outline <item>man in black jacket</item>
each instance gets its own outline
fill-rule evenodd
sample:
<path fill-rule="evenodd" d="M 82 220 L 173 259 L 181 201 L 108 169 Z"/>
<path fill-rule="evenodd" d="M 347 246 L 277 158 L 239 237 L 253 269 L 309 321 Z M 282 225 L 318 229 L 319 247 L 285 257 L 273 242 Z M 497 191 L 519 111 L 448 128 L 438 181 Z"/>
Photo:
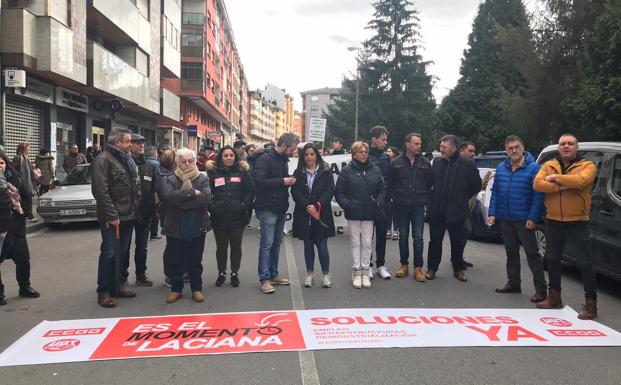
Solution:
<path fill-rule="evenodd" d="M 278 270 L 278 262 L 280 249 L 289 201 L 288 189 L 295 183 L 295 178 L 289 177 L 288 166 L 289 157 L 293 155 L 300 140 L 295 134 L 285 133 L 278 139 L 277 146 L 266 150 L 256 161 L 253 172 L 253 176 L 256 188 L 255 211 L 260 223 L 260 240 L 258 268 L 262 291 L 267 294 L 275 292 L 272 284 L 281 285 L 289 285 L 289 280 L 279 275 Z"/>
<path fill-rule="evenodd" d="M 137 215 L 137 219 L 134 225 L 135 237 L 135 249 L 134 254 L 136 281 L 136 285 L 148 286 L 152 286 L 153 283 L 146 274 L 146 266 L 149 234 L 150 230 L 150 222 L 155 210 L 155 190 L 157 174 L 156 168 L 151 162 L 147 162 L 144 154 L 145 144 L 145 138 L 138 134 L 131 134 L 131 142 L 130 153 L 137 167 L 140 187 L 140 198 Z M 130 262 L 130 249 L 128 248 L 123 256 L 122 262 L 121 279 L 122 283 L 126 284 L 129 275 L 128 270 Z"/>
<path fill-rule="evenodd" d="M 388 178 L 390 166 L 390 160 L 385 152 L 387 145 L 388 130 L 382 126 L 376 126 L 371 128 L 369 134 L 370 138 L 369 147 L 369 161 L 381 170 L 387 190 L 390 188 Z M 377 275 L 389 280 L 391 276 L 385 266 L 386 234 L 388 226 L 388 209 L 385 216 L 386 219 L 382 221 L 375 221 L 375 248 Z M 373 270 L 372 265 L 369 269 L 369 278 L 373 279 Z M 389 204 L 389 196 L 384 208 Z"/>
<path fill-rule="evenodd" d="M 460 281 L 466 282 L 467 278 L 463 272 L 464 268 L 463 264 L 464 232 L 463 223 L 469 212 L 468 202 L 470 198 L 480 190 L 482 182 L 475 164 L 472 160 L 460 156 L 458 151 L 459 145 L 457 137 L 450 135 L 446 135 L 441 140 L 440 148 L 441 158 L 435 159 L 433 164 L 434 178 L 433 191 L 430 197 L 430 204 L 428 209 L 430 220 L 430 239 L 428 251 L 428 270 L 426 276 L 426 280 L 433 280 L 440 264 L 442 253 L 442 244 L 445 231 L 448 230 L 451 244 L 451 261 L 453 265 L 454 277 Z"/>
<path fill-rule="evenodd" d="M 129 153 L 131 142 L 131 130 L 119 128 L 112 130 L 108 136 L 108 143 L 105 150 L 91 163 L 92 185 L 92 192 L 97 204 L 97 217 L 99 222 L 102 239 L 100 250 L 97 284 L 98 302 L 100 306 L 107 308 L 115 307 L 118 303 L 109 293 L 116 285 L 114 274 L 115 252 L 115 228 L 119 225 L 120 241 L 120 258 L 129 250 L 134 223 L 137 218 L 140 196 L 138 174 L 135 163 Z M 136 297 L 135 293 L 128 290 L 125 285 L 121 285 L 118 296 L 122 298 Z"/>
<path fill-rule="evenodd" d="M 405 146 L 406 150 L 392 161 L 389 174 L 390 195 L 393 201 L 393 209 L 397 215 L 399 226 L 399 246 L 401 267 L 395 275 L 399 279 L 408 276 L 409 245 L 408 247 L 410 224 L 412 225 L 414 261 L 414 273 L 413 278 L 420 282 L 425 282 L 425 276 L 422 271 L 423 263 L 423 237 L 425 210 L 424 209 L 428 202 L 430 190 L 433 185 L 433 172 L 430 162 L 422 154 L 422 138 L 420 134 L 410 132 L 405 139 Z"/>

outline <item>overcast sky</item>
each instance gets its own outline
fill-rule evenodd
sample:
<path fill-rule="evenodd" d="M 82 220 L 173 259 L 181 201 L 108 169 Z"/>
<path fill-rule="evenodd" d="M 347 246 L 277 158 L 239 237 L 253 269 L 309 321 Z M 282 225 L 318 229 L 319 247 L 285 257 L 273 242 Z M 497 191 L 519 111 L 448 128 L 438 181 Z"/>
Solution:
<path fill-rule="evenodd" d="M 365 28 L 374 11 L 370 0 L 225 0 L 235 39 L 251 89 L 263 88 L 268 82 L 283 88 L 295 98 L 296 109 L 301 110 L 301 99 L 300 92 L 324 87 L 339 87 L 343 76 L 355 72 L 355 52 L 348 51 L 346 47 L 357 46 L 371 34 Z M 425 60 L 434 61 L 429 71 L 436 79 L 434 94 L 438 103 L 458 81 L 460 63 L 480 0 L 419 0 L 414 2 L 421 21 L 421 43 L 424 49 L 422 53 Z M 526 0 L 527 5 L 530 9 L 536 0 Z"/>

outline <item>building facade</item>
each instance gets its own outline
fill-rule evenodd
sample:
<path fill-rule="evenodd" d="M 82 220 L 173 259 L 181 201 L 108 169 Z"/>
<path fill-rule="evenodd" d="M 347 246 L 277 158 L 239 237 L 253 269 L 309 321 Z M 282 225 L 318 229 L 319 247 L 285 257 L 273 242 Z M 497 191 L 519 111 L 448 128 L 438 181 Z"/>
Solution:
<path fill-rule="evenodd" d="M 341 90 L 340 88 L 325 88 L 307 91 L 301 93 L 302 97 L 303 111 L 304 115 L 305 137 L 309 136 L 308 130 L 310 126 L 310 118 L 324 118 L 324 112 L 327 111 L 329 105 L 333 104 L 335 100 L 340 96 Z"/>
<path fill-rule="evenodd" d="M 104 145 L 106 136 L 112 128 L 125 127 L 146 137 L 148 144 L 156 144 L 157 124 L 165 112 L 167 118 L 175 119 L 175 107 L 179 102 L 178 98 L 162 89 L 161 74 L 174 77 L 178 72 L 174 56 L 174 21 L 170 22 L 168 32 L 162 31 L 162 20 L 174 19 L 174 7 L 180 7 L 180 0 L 99 0 L 81 1 L 59 0 L 2 0 L 0 42 L 2 73 L 25 74 L 26 83 L 19 87 L 6 87 L 3 80 L 0 90 L 1 128 L 0 140 L 11 157 L 20 141 L 30 143 L 33 156 L 43 147 L 50 149 L 60 166 L 71 144 L 77 143 L 81 151 L 94 144 Z M 62 178 L 63 172 L 59 166 L 58 177 Z M 173 44 L 173 50 L 166 49 Z"/>
<path fill-rule="evenodd" d="M 265 99 L 260 91 L 252 91 L 249 93 L 250 105 L 250 124 L 249 129 L 248 142 L 256 144 L 263 144 L 275 141 L 277 137 L 276 130 L 276 113 L 277 109 L 276 105 Z"/>
<path fill-rule="evenodd" d="M 304 116 L 302 112 L 295 111 L 294 114 L 294 119 L 293 128 L 292 132 L 298 136 L 302 142 L 306 141 L 305 130 Z"/>

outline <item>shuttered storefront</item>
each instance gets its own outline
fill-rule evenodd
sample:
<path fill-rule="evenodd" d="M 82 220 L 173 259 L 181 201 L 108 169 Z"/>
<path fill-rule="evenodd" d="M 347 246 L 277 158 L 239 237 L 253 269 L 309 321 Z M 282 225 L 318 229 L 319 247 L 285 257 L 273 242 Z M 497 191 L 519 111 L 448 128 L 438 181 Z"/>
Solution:
<path fill-rule="evenodd" d="M 14 156 L 18 144 L 24 142 L 30 144 L 30 157 L 32 161 L 38 153 L 39 149 L 43 147 L 44 141 L 43 135 L 44 119 L 44 105 L 30 100 L 13 96 L 7 95 L 6 101 L 5 118 L 5 131 L 4 136 L 5 148 L 7 155 L 10 159 Z"/>

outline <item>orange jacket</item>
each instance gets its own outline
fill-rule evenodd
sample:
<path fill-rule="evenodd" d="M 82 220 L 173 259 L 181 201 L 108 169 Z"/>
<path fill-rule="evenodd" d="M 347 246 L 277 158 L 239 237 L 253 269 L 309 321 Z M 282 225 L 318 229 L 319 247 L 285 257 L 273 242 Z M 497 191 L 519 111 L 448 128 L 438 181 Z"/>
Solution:
<path fill-rule="evenodd" d="M 546 218 L 552 220 L 564 222 L 577 221 L 589 221 L 589 214 L 591 206 L 591 199 L 592 185 L 597 172 L 597 168 L 592 162 L 585 159 L 580 159 L 573 163 L 563 174 L 561 166 L 558 160 L 554 159 L 543 164 L 534 181 L 534 190 L 540 192 L 546 193 L 545 198 Z M 555 182 L 549 182 L 545 181 L 546 176 L 554 174 L 559 174 Z"/>

